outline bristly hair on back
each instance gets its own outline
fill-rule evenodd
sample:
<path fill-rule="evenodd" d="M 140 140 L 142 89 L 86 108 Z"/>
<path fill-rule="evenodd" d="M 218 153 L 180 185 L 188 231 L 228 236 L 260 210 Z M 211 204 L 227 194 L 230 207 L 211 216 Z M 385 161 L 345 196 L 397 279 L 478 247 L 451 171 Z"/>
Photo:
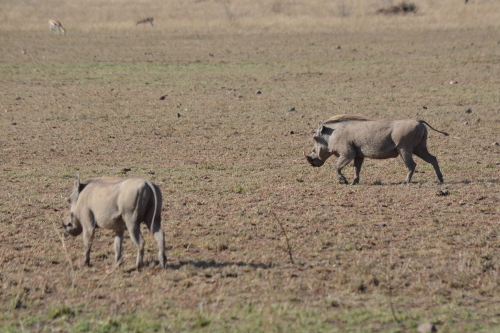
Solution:
<path fill-rule="evenodd" d="M 331 117 L 324 122 L 324 124 L 335 123 L 346 121 L 366 121 L 371 119 L 369 119 L 361 116 L 349 115 L 336 115 Z"/>

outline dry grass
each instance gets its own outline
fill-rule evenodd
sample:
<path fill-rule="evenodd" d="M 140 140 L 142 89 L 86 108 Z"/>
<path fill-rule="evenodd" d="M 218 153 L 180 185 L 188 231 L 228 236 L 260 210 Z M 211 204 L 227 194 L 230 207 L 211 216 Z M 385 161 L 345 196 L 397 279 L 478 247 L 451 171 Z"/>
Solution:
<path fill-rule="evenodd" d="M 402 17 L 387 18 L 376 14 L 378 10 L 397 4 L 389 0 L 342 0 L 328 1 L 314 0 L 304 1 L 266 0 L 256 1 L 242 0 L 238 1 L 232 0 L 135 1 L 129 2 L 118 0 L 109 1 L 97 0 L 64 2 L 54 1 L 46 1 L 42 4 L 31 1 L 4 1 L 2 5 L 2 18 L 0 22 L 0 31 L 44 31 L 48 29 L 47 20 L 53 18 L 60 20 L 67 29 L 69 34 L 78 34 L 83 32 L 112 31 L 137 31 L 136 21 L 152 15 L 155 19 L 155 29 L 170 35 L 201 34 L 219 34 L 277 32 L 313 32 L 370 31 L 399 29 L 408 30 L 431 28 L 435 29 L 468 28 L 498 28 L 498 4 L 496 0 L 475 0 L 466 5 L 463 1 L 452 0 L 432 1 L 413 1 L 418 9 L 418 13 Z M 140 26 L 140 31 L 149 31 L 152 26 Z"/>
<path fill-rule="evenodd" d="M 363 11 L 354 2 L 347 16 L 337 12 L 340 1 L 329 3 L 322 12 L 314 0 L 306 11 L 303 2 L 189 2 L 171 2 L 160 10 L 156 2 L 147 2 L 141 12 L 136 2 L 122 5 L 103 18 L 115 2 L 95 3 L 102 11 L 84 11 L 78 3 L 71 5 L 76 15 L 65 5 L 37 9 L 29 15 L 42 23 L 12 24 L 32 7 L 18 2 L 3 3 L 0 58 L 0 231 L 0 332 L 232 331 L 398 332 L 415 331 L 419 323 L 433 321 L 441 332 L 489 332 L 499 328 L 499 157 L 498 79 L 500 47 L 497 34 L 496 1 L 478 1 L 451 8 L 451 1 L 414 3 L 420 8 L 415 16 L 389 17 L 369 14 L 389 4 L 385 1 L 363 2 Z M 83 247 L 81 238 L 70 238 L 57 229 L 68 206 L 65 199 L 76 173 L 84 177 L 111 176 L 142 176 L 159 184 L 164 195 L 163 224 L 166 232 L 168 270 L 157 268 L 155 241 L 146 234 L 146 269 L 134 271 L 135 248 L 129 239 L 124 240 L 124 265 L 114 269 L 111 232 L 97 230 L 90 268 L 82 268 Z M 330 161 L 320 169 L 310 167 L 301 154 L 312 147 L 311 132 L 320 121 L 336 114 L 355 114 L 372 118 L 422 118 L 436 128 L 450 133 L 449 138 L 430 131 L 429 148 L 439 159 L 446 183 L 438 187 L 432 167 L 419 160 L 413 185 L 401 185 L 406 173 L 401 160 L 365 161 L 359 187 L 339 186 Z M 60 19 L 69 31 L 65 37 L 50 36 L 44 17 Z M 156 27 L 134 25 L 136 20 L 154 14 Z M 474 22 L 474 18 L 487 10 L 484 20 Z M 228 7 L 217 16 L 212 8 Z M 261 18 L 253 6 L 266 9 Z M 459 25 L 452 20 L 464 14 Z M 335 34 L 323 32 L 335 26 Z"/>

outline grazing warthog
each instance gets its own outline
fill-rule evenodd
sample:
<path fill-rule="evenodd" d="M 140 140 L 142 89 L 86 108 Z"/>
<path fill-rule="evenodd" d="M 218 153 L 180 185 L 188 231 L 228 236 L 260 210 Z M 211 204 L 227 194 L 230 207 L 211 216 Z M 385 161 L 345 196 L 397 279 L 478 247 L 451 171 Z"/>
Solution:
<path fill-rule="evenodd" d="M 411 154 L 414 154 L 433 166 L 440 183 L 444 181 L 436 157 L 428 152 L 426 144 L 428 132 L 425 125 L 438 132 L 447 135 L 449 134 L 439 131 L 433 128 L 425 121 L 408 119 L 404 120 L 370 120 L 359 116 L 343 115 L 338 115 L 330 118 L 323 123 L 321 121 L 313 136 L 315 142 L 312 153 L 306 157 L 308 162 L 315 167 L 321 167 L 332 154 L 339 157 L 334 166 L 341 184 L 347 184 L 346 178 L 342 175 L 341 171 L 350 161 L 354 160 L 355 176 L 351 186 L 359 183 L 359 175 L 362 164 L 365 157 L 375 159 L 384 159 L 396 157 L 400 155 L 408 170 L 406 183 L 410 183 L 416 166 Z"/>
<path fill-rule="evenodd" d="M 145 179 L 135 178 L 126 179 L 106 178 L 96 178 L 81 182 L 78 176 L 69 198 L 70 206 L 70 216 L 62 225 L 70 235 L 77 236 L 83 232 L 83 239 L 85 250 L 85 265 L 90 265 L 90 252 L 95 228 L 99 227 L 116 231 L 114 243 L 115 253 L 115 262 L 119 263 L 122 256 L 122 247 L 124 231 L 128 230 L 131 238 L 138 248 L 136 265 L 138 269 L 143 266 L 144 242 L 140 230 L 140 223 L 145 222 L 148 228 L 154 236 L 159 248 L 159 260 L 161 267 L 166 268 L 164 236 L 161 226 L 162 197 L 159 187 Z"/>

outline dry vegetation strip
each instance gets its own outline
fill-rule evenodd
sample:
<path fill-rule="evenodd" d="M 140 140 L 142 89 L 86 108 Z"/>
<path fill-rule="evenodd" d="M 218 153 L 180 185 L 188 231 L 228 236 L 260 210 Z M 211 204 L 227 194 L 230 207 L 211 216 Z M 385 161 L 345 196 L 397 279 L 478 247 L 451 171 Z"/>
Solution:
<path fill-rule="evenodd" d="M 65 37 L 53 37 L 45 27 L 39 32 L 0 32 L 0 172 L 0 332 L 81 331 L 270 331 L 361 332 L 414 331 L 421 322 L 434 322 L 440 331 L 495 331 L 500 326 L 499 285 L 499 108 L 498 83 L 500 44 L 489 28 L 418 28 L 407 18 L 405 32 L 386 27 L 390 33 L 338 30 L 335 34 L 314 32 L 316 27 L 303 26 L 307 32 L 232 34 L 175 33 L 169 36 L 156 18 L 154 29 L 72 34 L 69 26 L 58 16 L 69 31 Z M 150 178 L 162 188 L 165 203 L 163 215 L 167 246 L 168 270 L 158 268 L 154 238 L 146 234 L 146 268 L 140 272 L 134 269 L 135 247 L 129 239 L 124 240 L 124 265 L 113 267 L 113 233 L 97 229 L 91 267 L 82 269 L 83 249 L 81 238 L 69 238 L 59 229 L 67 204 L 65 198 L 77 172 L 84 177 L 109 176 L 138 176 Z M 430 132 L 429 149 L 438 157 L 446 183 L 438 187 L 432 167 L 419 160 L 412 186 L 401 185 L 406 173 L 400 159 L 365 162 L 358 187 L 339 186 L 330 162 L 318 170 L 309 166 L 301 154 L 312 147 L 311 132 L 319 121 L 340 113 L 357 114 L 372 118 L 420 118 L 451 134 L 449 138 Z M 235 22 L 243 24 L 243 13 Z"/>

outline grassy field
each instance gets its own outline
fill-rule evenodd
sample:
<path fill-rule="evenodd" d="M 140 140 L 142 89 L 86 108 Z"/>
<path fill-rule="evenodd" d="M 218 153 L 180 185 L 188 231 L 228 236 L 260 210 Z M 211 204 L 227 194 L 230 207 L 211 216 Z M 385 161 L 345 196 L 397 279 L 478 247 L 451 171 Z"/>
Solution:
<path fill-rule="evenodd" d="M 418 13 L 398 16 L 375 15 L 376 10 L 394 4 L 389 1 L 196 1 L 72 2 L 46 1 L 42 7 L 30 1 L 6 1 L 0 5 L 0 189 L 0 332 L 416 332 L 420 323 L 434 323 L 439 332 L 500 332 L 500 222 L 500 5 L 495 1 L 415 1 Z M 90 267 L 83 267 L 83 239 L 64 235 L 61 224 L 68 208 L 67 197 L 77 173 L 83 178 L 144 176 L 160 185 L 164 198 L 163 225 L 166 234 L 168 269 L 159 269 L 154 238 L 143 229 L 146 245 L 146 268 L 134 270 L 136 249 L 128 237 L 124 241 L 125 264 L 114 267 L 113 232 L 97 229 Z M 438 158 L 446 182 L 439 186 L 432 167 L 420 159 L 411 185 L 402 185 L 407 172 L 400 159 L 365 161 L 359 186 L 339 185 L 330 160 L 321 168 L 311 168 L 302 155 L 310 152 L 313 142 L 311 134 L 319 122 L 337 114 L 354 114 L 374 118 L 420 118 L 451 136 L 429 131 L 429 151 Z M 51 18 L 62 20 L 67 36 L 51 36 L 46 21 Z M 155 26 L 135 26 L 136 20 L 155 15 Z M 352 181 L 353 168 L 346 168 L 344 174 Z"/>

